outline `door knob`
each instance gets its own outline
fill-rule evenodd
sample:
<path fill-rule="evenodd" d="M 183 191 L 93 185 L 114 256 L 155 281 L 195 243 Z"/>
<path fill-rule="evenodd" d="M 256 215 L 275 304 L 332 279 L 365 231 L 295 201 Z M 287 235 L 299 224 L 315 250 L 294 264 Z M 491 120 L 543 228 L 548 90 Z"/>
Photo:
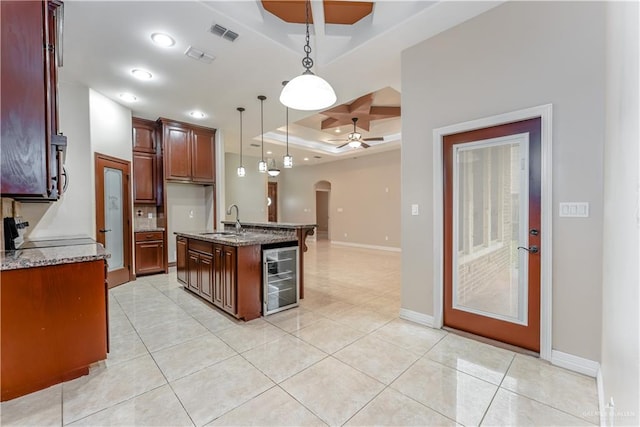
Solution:
<path fill-rule="evenodd" d="M 103 233 L 108 232 L 112 231 L 110 230 L 112 229 L 100 229 L 99 232 Z"/>
<path fill-rule="evenodd" d="M 523 249 L 533 254 L 535 254 L 539 252 L 539 250 L 537 246 L 535 245 L 533 245 L 529 247 L 528 248 L 523 246 L 519 246 L 518 249 Z"/>

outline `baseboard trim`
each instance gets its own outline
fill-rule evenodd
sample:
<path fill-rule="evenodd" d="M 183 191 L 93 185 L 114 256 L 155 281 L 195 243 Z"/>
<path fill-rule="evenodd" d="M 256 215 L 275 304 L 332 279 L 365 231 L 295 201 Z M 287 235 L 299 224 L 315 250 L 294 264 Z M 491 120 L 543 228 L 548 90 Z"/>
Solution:
<path fill-rule="evenodd" d="M 551 355 L 551 364 L 576 372 L 595 378 L 596 378 L 600 369 L 600 363 L 594 361 L 570 354 L 562 352 L 556 350 L 552 350 Z"/>
<path fill-rule="evenodd" d="M 401 307 L 399 314 L 399 318 L 406 320 L 426 326 L 433 328 L 433 318 L 432 316 L 417 312 L 402 308 Z"/>
<path fill-rule="evenodd" d="M 384 246 L 370 245 L 354 243 L 349 242 L 337 241 L 331 240 L 330 243 L 333 244 L 343 246 L 355 247 L 359 248 L 379 250 L 395 252 L 401 252 L 401 248 Z"/>
<path fill-rule="evenodd" d="M 598 397 L 599 414 L 600 422 L 600 426 L 607 426 L 606 414 L 606 410 L 604 392 L 604 388 L 602 372 L 601 366 L 598 370 L 596 377 L 596 382 Z"/>

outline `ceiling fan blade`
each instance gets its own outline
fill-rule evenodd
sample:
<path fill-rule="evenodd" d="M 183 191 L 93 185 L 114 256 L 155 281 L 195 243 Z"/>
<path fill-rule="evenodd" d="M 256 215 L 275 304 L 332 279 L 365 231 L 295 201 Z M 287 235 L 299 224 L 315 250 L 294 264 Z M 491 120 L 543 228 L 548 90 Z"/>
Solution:
<path fill-rule="evenodd" d="M 384 141 L 384 137 L 370 137 L 368 138 L 362 138 L 362 141 Z"/>
<path fill-rule="evenodd" d="M 360 146 L 363 148 L 369 148 L 370 146 L 370 145 L 363 142 L 362 141 Z"/>
<path fill-rule="evenodd" d="M 344 138 L 342 139 L 332 139 L 326 140 L 329 142 L 342 142 L 347 141 Z"/>
<path fill-rule="evenodd" d="M 337 147 L 335 147 L 339 149 L 344 147 L 348 145 L 349 145 L 348 141 L 347 143 L 341 145 Z"/>

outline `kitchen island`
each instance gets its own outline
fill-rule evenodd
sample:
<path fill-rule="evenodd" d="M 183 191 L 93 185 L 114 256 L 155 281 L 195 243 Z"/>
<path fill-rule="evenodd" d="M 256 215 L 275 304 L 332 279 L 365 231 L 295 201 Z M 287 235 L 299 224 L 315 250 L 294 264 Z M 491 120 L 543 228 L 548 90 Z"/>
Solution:
<path fill-rule="evenodd" d="M 312 236 L 318 224 L 270 222 L 241 222 L 242 229 L 250 231 L 255 231 L 273 234 L 277 234 L 294 236 L 298 244 L 300 256 L 298 268 L 300 284 L 300 299 L 304 298 L 304 254 L 307 250 L 306 241 L 307 236 Z M 232 230 L 235 226 L 235 221 L 222 221 L 225 230 Z"/>
<path fill-rule="evenodd" d="M 1 288 L 1 378 L 1 401 L 12 399 L 89 373 L 89 364 L 106 359 L 108 348 L 108 318 L 106 274 L 106 260 L 109 256 L 100 244 L 94 243 L 65 245 L 64 240 L 57 246 L 0 252 Z"/>
<path fill-rule="evenodd" d="M 176 232 L 177 264 L 177 278 L 185 288 L 236 318 L 247 321 L 260 317 L 262 313 L 262 249 L 289 246 L 297 246 L 297 238 L 293 233 L 235 232 L 230 230 L 216 231 Z"/>

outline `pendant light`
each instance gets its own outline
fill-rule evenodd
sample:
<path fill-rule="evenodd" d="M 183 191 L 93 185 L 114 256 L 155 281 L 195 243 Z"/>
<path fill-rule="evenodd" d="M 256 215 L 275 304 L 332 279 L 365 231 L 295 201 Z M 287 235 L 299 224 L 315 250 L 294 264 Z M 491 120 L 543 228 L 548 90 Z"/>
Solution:
<path fill-rule="evenodd" d="M 264 140 L 263 135 L 264 137 L 263 114 L 263 103 L 265 99 L 266 101 L 266 96 L 261 95 L 257 96 L 261 103 L 261 154 L 261 159 L 258 165 L 258 169 L 260 173 L 267 173 L 267 164 L 264 159 Z"/>
<path fill-rule="evenodd" d="M 335 103 L 337 99 L 335 92 L 329 83 L 311 71 L 314 63 L 310 55 L 311 52 L 309 30 L 309 16 L 310 0 L 305 0 L 306 36 L 304 49 L 305 56 L 302 60 L 302 65 L 306 69 L 303 74 L 295 78 L 285 85 L 280 95 L 280 102 L 290 108 L 307 111 L 324 109 L 329 107 Z"/>
<path fill-rule="evenodd" d="M 245 169 L 243 166 L 242 145 L 243 145 L 242 128 L 242 119 L 243 111 L 245 111 L 246 110 L 242 107 L 238 107 L 237 109 L 240 113 L 240 164 L 238 168 L 237 169 L 237 173 L 238 177 L 244 177 L 246 173 Z"/>
<path fill-rule="evenodd" d="M 277 168 L 275 159 L 271 159 L 271 164 L 267 172 L 269 176 L 274 177 L 278 176 L 280 173 L 280 169 Z"/>
<path fill-rule="evenodd" d="M 289 118 L 289 107 L 286 107 L 286 153 L 284 157 L 283 158 L 283 164 L 284 168 L 292 168 L 293 164 L 293 157 L 289 155 L 288 148 L 288 140 L 289 134 L 288 130 Z M 287 81 L 283 81 L 283 86 L 285 86 L 289 82 Z"/>

